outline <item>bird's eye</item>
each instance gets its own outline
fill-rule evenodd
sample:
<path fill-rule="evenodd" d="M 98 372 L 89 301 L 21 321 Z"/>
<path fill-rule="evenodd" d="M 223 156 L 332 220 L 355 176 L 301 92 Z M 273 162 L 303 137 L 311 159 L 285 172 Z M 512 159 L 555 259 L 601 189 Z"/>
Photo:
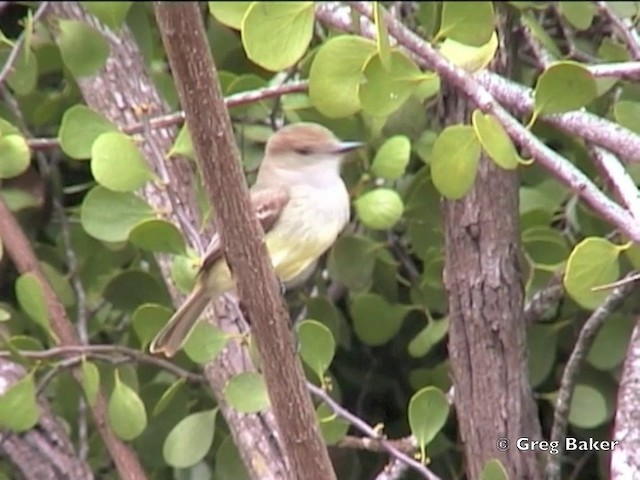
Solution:
<path fill-rule="evenodd" d="M 311 149 L 302 147 L 303 148 L 299 148 L 295 149 L 295 152 L 300 155 L 309 155 L 312 153 Z"/>

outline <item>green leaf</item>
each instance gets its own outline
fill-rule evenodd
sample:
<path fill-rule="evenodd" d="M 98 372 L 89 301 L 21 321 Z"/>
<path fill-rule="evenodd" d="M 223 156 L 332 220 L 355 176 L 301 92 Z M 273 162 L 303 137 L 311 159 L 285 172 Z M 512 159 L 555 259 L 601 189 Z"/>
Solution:
<path fill-rule="evenodd" d="M 472 127 L 461 125 L 454 125 L 446 128 L 442 131 L 435 141 L 430 159 L 431 172 L 434 185 L 443 196 L 451 200 L 461 199 L 470 191 L 475 181 L 481 150 L 481 146 Z"/>
<path fill-rule="evenodd" d="M 248 473 L 237 448 L 231 435 L 229 435 L 222 443 L 218 449 L 215 456 L 215 469 L 214 476 L 215 480 L 251 480 L 251 477 Z"/>
<path fill-rule="evenodd" d="M 400 219 L 404 211 L 404 205 L 401 197 L 396 191 L 388 188 L 376 188 L 360 196 L 354 203 L 355 209 L 359 219 L 366 227 L 375 230 L 384 230 L 392 228 Z"/>
<path fill-rule="evenodd" d="M 270 403 L 264 379 L 260 374 L 253 372 L 243 372 L 231 378 L 227 384 L 224 391 L 224 396 L 227 403 L 234 408 L 242 413 L 249 414 L 258 412 L 267 409 Z"/>
<path fill-rule="evenodd" d="M 23 432 L 29 430 L 35 426 L 39 419 L 39 409 L 36 396 L 36 386 L 34 380 L 33 373 L 29 373 L 7 388 L 0 396 L 0 427 L 8 429 L 17 432 Z M 4 386 L 6 389 L 6 379 Z"/>
<path fill-rule="evenodd" d="M 579 109 L 587 105 L 597 97 L 597 85 L 591 73 L 582 65 L 576 62 L 564 61 L 554 63 L 543 72 L 538 79 L 534 93 L 535 115 L 559 113 Z"/>
<path fill-rule="evenodd" d="M 528 357 L 528 376 L 532 387 L 537 387 L 545 381 L 551 372 L 554 366 L 557 354 L 557 349 L 558 333 L 554 327 L 540 324 L 536 324 L 529 328 L 527 335 Z"/>
<path fill-rule="evenodd" d="M 20 307 L 28 314 L 30 318 L 40 326 L 47 332 L 51 333 L 50 324 L 49 311 L 46 300 L 43 287 L 37 277 L 32 273 L 25 273 L 19 277 L 15 284 L 16 296 Z"/>
<path fill-rule="evenodd" d="M 0 179 L 12 178 L 20 175 L 26 171 L 30 164 L 30 151 L 25 139 L 22 135 L 14 134 L 10 134 L 0 138 Z"/>
<path fill-rule="evenodd" d="M 146 271 L 134 270 L 123 270 L 112 276 L 104 289 L 104 299 L 112 304 L 114 308 L 127 312 L 133 312 L 141 305 L 147 303 L 155 303 L 162 304 L 167 302 L 166 291 L 162 282 L 155 276 Z"/>
<path fill-rule="evenodd" d="M 375 264 L 375 255 L 371 255 L 380 247 L 370 239 L 364 236 L 348 235 L 341 235 L 331 249 L 328 260 L 328 270 L 332 278 L 340 282 L 353 292 L 358 292 L 368 290 L 372 283 L 372 277 Z"/>
<path fill-rule="evenodd" d="M 217 357 L 225 347 L 231 336 L 219 328 L 205 322 L 199 322 L 195 327 L 185 344 L 184 350 L 188 357 L 196 363 L 203 364 L 207 363 Z"/>
<path fill-rule="evenodd" d="M 528 12 L 521 16 L 522 25 L 530 30 L 534 38 L 541 43 L 544 48 L 555 58 L 561 58 L 562 54 L 559 49 L 554 40 L 540 23 L 537 17 Z"/>
<path fill-rule="evenodd" d="M 437 75 L 430 73 L 422 73 L 412 60 L 398 51 L 392 51 L 389 58 L 390 68 L 385 67 L 379 54 L 374 55 L 370 57 L 363 71 L 364 77 L 358 91 L 360 102 L 364 111 L 376 116 L 385 117 L 399 109 L 422 82 L 433 83 L 439 81 Z"/>
<path fill-rule="evenodd" d="M 448 332 L 449 326 L 449 320 L 447 316 L 446 318 L 439 320 L 432 320 L 428 322 L 427 326 L 412 339 L 408 346 L 408 352 L 412 357 L 417 358 L 427 355 L 435 345 L 436 345 L 445 337 Z"/>
<path fill-rule="evenodd" d="M 387 139 L 378 150 L 372 164 L 371 169 L 372 173 L 377 176 L 389 180 L 398 180 L 405 172 L 410 159 L 411 149 L 411 144 L 409 138 L 403 135 L 397 135 Z"/>
<path fill-rule="evenodd" d="M 569 257 L 563 281 L 566 290 L 573 300 L 585 309 L 593 310 L 603 302 L 610 292 L 606 290 L 595 291 L 591 290 L 596 287 L 614 282 L 618 278 L 619 272 L 618 257 L 620 248 L 605 239 L 597 237 L 590 237 L 585 239 L 576 246 Z"/>
<path fill-rule="evenodd" d="M 82 366 L 82 378 L 81 382 L 88 404 L 93 407 L 95 403 L 100 387 L 100 376 L 98 368 L 94 363 L 87 361 L 83 357 Z"/>
<path fill-rule="evenodd" d="M 183 156 L 191 160 L 196 160 L 196 156 L 188 128 L 187 124 L 185 123 L 180 130 L 169 152 L 167 153 L 166 157 L 170 158 L 174 156 Z"/>
<path fill-rule="evenodd" d="M 589 351 L 587 358 L 588 362 L 596 368 L 600 370 L 607 371 L 612 370 L 619 366 L 626 357 L 633 330 L 636 325 L 636 321 L 632 316 L 613 313 L 607 319 L 597 334 Z"/>
<path fill-rule="evenodd" d="M 12 68 L 6 79 L 7 83 L 17 95 L 27 95 L 33 92 L 37 85 L 38 75 L 38 61 L 31 49 L 27 47 L 15 58 Z M 7 55 L 0 55 L 2 59 L 2 65 L 6 60 Z"/>
<path fill-rule="evenodd" d="M 389 38 L 386 24 L 383 15 L 382 6 L 380 2 L 374 2 L 374 21 L 376 28 L 376 34 L 377 52 L 382 64 L 387 71 L 392 70 L 391 52 Z"/>
<path fill-rule="evenodd" d="M 103 38 L 102 34 L 92 27 L 83 22 L 72 20 L 58 20 L 58 24 L 60 31 L 57 41 L 64 64 L 75 77 L 82 77 L 94 75 L 105 65 L 109 52 L 109 47 L 107 41 Z"/>
<path fill-rule="evenodd" d="M 144 405 L 138 394 L 121 380 L 117 369 L 115 374 L 113 390 L 108 403 L 108 420 L 116 436 L 123 440 L 127 441 L 132 440 L 140 435 L 145 429 L 147 425 L 147 417 Z"/>
<path fill-rule="evenodd" d="M 102 2 L 86 1 L 81 2 L 81 4 L 88 12 L 95 16 L 106 25 L 113 30 L 117 30 L 121 27 L 125 20 L 132 3 L 133 2 L 121 1 L 106 1 Z"/>
<path fill-rule="evenodd" d="M 215 431 L 215 421 L 217 413 L 217 407 L 216 409 L 195 413 L 184 418 L 174 427 L 166 438 L 163 447 L 163 457 L 168 464 L 175 468 L 187 468 L 196 464 L 205 457 L 212 445 Z"/>
<path fill-rule="evenodd" d="M 249 59 L 260 66 L 268 70 L 275 71 L 286 69 L 299 61 L 306 51 L 312 38 L 314 19 L 314 9 L 313 2 L 295 2 L 253 2 L 244 16 L 242 23 L 242 42 Z"/>
<path fill-rule="evenodd" d="M 155 416 L 159 415 L 171 402 L 178 392 L 186 382 L 186 378 L 182 377 L 173 383 L 165 390 L 160 398 L 155 405 L 153 410 L 152 415 Z"/>
<path fill-rule="evenodd" d="M 332 361 L 335 353 L 336 346 L 334 338 L 329 329 L 322 324 L 314 320 L 305 320 L 297 326 L 297 335 L 300 346 L 299 353 L 304 362 L 315 372 L 321 381 Z"/>
<path fill-rule="evenodd" d="M 440 32 L 436 35 L 439 37 L 445 36 L 461 43 L 473 46 L 479 46 L 488 42 L 495 29 L 495 17 L 492 2 L 484 1 L 471 2 L 465 1 L 457 2 L 443 2 L 442 9 Z"/>
<path fill-rule="evenodd" d="M 186 247 L 183 236 L 180 231 L 173 223 L 159 219 L 151 219 L 138 224 L 130 231 L 130 241 L 139 248 L 156 253 L 167 253 L 180 255 L 186 253 Z"/>
<path fill-rule="evenodd" d="M 498 165 L 504 169 L 511 170 L 517 168 L 520 158 L 510 138 L 498 120 L 493 116 L 489 114 L 485 115 L 479 110 L 474 110 L 472 117 L 473 125 L 477 136 L 483 148 L 491 159 Z"/>
<path fill-rule="evenodd" d="M 617 122 L 622 126 L 640 135 L 640 122 L 638 122 L 638 118 L 640 118 L 640 101 L 620 100 L 615 102 L 614 107 L 614 115 Z"/>
<path fill-rule="evenodd" d="M 253 2 L 245 1 L 232 2 L 222 1 L 210 1 L 208 4 L 210 14 L 219 22 L 234 29 L 240 30 L 244 16 Z"/>
<path fill-rule="evenodd" d="M 417 442 L 421 452 L 421 458 L 426 460 L 425 448 L 442 428 L 446 422 L 449 412 L 449 405 L 443 392 L 435 387 L 430 386 L 421 389 L 413 395 L 409 403 L 408 412 L 408 418 L 411 431 Z"/>
<path fill-rule="evenodd" d="M 145 160 L 135 144 L 127 135 L 117 132 L 108 132 L 100 135 L 93 143 L 91 150 L 91 171 L 97 182 L 108 189 L 118 192 L 126 192 L 133 191 L 141 187 L 149 180 L 153 178 L 153 174 Z"/>
<path fill-rule="evenodd" d="M 438 47 L 441 54 L 455 65 L 460 67 L 469 72 L 476 72 L 486 67 L 493 59 L 498 46 L 498 37 L 494 32 L 487 43 L 480 46 L 470 46 L 451 39 L 447 39 Z"/>
<path fill-rule="evenodd" d="M 559 1 L 559 8 L 560 12 L 572 26 L 579 30 L 586 30 L 591 25 L 594 16 L 597 10 L 594 3 L 586 1 Z"/>
<path fill-rule="evenodd" d="M 132 229 L 140 222 L 154 218 L 154 211 L 146 202 L 132 193 L 125 193 L 113 192 L 101 186 L 96 186 L 84 198 L 81 208 L 81 224 L 88 234 L 97 239 L 109 242 L 119 242 L 127 240 Z"/>
<path fill-rule="evenodd" d="M 104 133 L 117 131 L 117 127 L 106 119 L 104 116 L 84 105 L 74 105 L 65 111 L 61 123 L 58 136 L 62 150 L 70 157 L 76 159 L 87 159 L 91 157 L 91 151 L 93 143 L 98 137 Z"/>
<path fill-rule="evenodd" d="M 499 460 L 495 459 L 490 459 L 484 466 L 480 476 L 480 480 L 509 480 L 508 474 L 505 468 Z"/>
<path fill-rule="evenodd" d="M 139 339 L 143 349 L 145 349 L 172 315 L 172 311 L 168 308 L 164 306 L 155 304 L 142 304 L 133 313 L 131 321 L 135 332 Z"/>
<path fill-rule="evenodd" d="M 330 39 L 321 46 L 315 56 L 309 72 L 309 92 L 310 98 L 315 108 L 324 115 L 331 118 L 347 117 L 356 113 L 361 109 L 358 93 L 360 86 L 363 70 L 370 57 L 375 54 L 376 46 L 374 42 L 358 36 L 343 35 Z"/>
<path fill-rule="evenodd" d="M 320 403 L 316 410 L 316 415 L 324 441 L 328 445 L 335 445 L 346 436 L 350 426 L 349 422 L 337 416 L 326 403 Z"/>
<path fill-rule="evenodd" d="M 386 299 L 376 294 L 370 293 L 363 293 L 354 296 L 350 306 L 350 311 L 353 322 L 354 331 L 359 338 L 366 344 L 372 346 L 379 346 L 385 344 L 395 336 L 401 328 L 404 318 L 408 311 L 407 307 L 401 305 L 388 303 Z"/>
<path fill-rule="evenodd" d="M 565 262 L 569 254 L 566 240 L 563 234 L 559 231 L 546 226 L 537 226 L 526 229 L 522 234 L 522 242 L 524 249 L 536 268 L 554 271 Z"/>
<path fill-rule="evenodd" d="M 606 400 L 601 392 L 592 386 L 584 384 L 578 384 L 575 388 L 571 403 L 569 415 L 569 423 L 574 426 L 579 428 L 590 429 L 595 428 L 606 422 L 609 416 L 609 411 Z"/>

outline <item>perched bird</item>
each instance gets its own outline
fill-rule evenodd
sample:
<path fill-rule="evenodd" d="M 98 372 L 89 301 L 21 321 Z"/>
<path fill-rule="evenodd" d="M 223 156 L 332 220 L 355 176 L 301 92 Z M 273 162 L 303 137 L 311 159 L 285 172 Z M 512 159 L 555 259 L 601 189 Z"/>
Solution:
<path fill-rule="evenodd" d="M 297 123 L 282 128 L 269 138 L 255 184 L 250 189 L 251 203 L 265 233 L 266 245 L 277 277 L 287 286 L 296 285 L 310 276 L 319 257 L 330 248 L 349 219 L 349 198 L 347 190 L 340 176 L 340 166 L 343 155 L 362 146 L 360 142 L 340 142 L 328 128 L 312 123 Z M 230 270 L 224 258 L 219 235 L 215 235 L 208 248 L 194 288 L 186 300 L 152 342 L 149 351 L 171 357 L 182 347 L 208 303 L 224 293 L 233 290 L 235 286 Z"/>

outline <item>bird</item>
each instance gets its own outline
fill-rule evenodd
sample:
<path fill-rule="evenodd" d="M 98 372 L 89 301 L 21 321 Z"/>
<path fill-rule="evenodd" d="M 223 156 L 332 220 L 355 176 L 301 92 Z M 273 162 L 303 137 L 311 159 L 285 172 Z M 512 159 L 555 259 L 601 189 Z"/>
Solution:
<path fill-rule="evenodd" d="M 250 189 L 251 205 L 264 231 L 267 250 L 277 277 L 286 288 L 294 287 L 305 281 L 313 272 L 319 259 L 333 244 L 350 219 L 350 203 L 348 191 L 340 175 L 340 167 L 345 154 L 362 147 L 364 143 L 353 141 L 340 141 L 332 131 L 321 125 L 305 121 L 285 126 L 271 135 L 266 144 L 265 153 L 254 184 Z M 206 250 L 194 287 L 186 299 L 150 344 L 150 353 L 172 357 L 180 350 L 195 327 L 200 316 L 209 303 L 223 294 L 235 290 L 233 276 L 225 260 L 220 235 L 215 234 Z"/>

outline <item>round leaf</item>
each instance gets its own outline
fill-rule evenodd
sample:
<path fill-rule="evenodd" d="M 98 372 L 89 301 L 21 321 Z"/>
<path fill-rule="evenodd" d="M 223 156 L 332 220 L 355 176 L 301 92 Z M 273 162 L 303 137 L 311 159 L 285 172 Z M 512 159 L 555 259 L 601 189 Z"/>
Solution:
<path fill-rule="evenodd" d="M 594 15 L 596 12 L 596 5 L 591 2 L 585 1 L 559 1 L 559 8 L 560 11 L 572 26 L 579 30 L 586 30 L 592 23 Z"/>
<path fill-rule="evenodd" d="M 386 140 L 378 150 L 372 164 L 371 170 L 374 175 L 389 180 L 396 180 L 404 174 L 410 159 L 411 145 L 409 138 L 403 135 L 396 135 Z"/>
<path fill-rule="evenodd" d="M 333 246 L 330 252 L 328 260 L 328 270 L 331 277 L 345 285 L 350 291 L 357 292 L 368 290 L 371 287 L 373 271 L 375 264 L 375 255 L 372 255 L 379 246 L 367 237 L 351 235 L 341 235 Z"/>
<path fill-rule="evenodd" d="M 242 23 L 242 42 L 249 59 L 267 70 L 276 71 L 284 69 L 293 65 L 304 55 L 312 38 L 314 19 L 314 9 L 313 2 L 253 2 L 244 16 Z"/>
<path fill-rule="evenodd" d="M 154 304 L 143 304 L 136 309 L 132 316 L 132 322 L 133 328 L 140 341 L 143 348 L 145 348 L 157 334 L 172 315 L 172 311 L 165 306 Z"/>
<path fill-rule="evenodd" d="M 350 311 L 353 321 L 355 334 L 366 344 L 372 346 L 379 346 L 384 344 L 390 340 L 397 334 L 401 327 L 404 318 L 407 313 L 407 308 L 403 306 L 390 304 L 382 297 L 376 294 L 368 293 L 356 295 L 350 307 Z"/>
<path fill-rule="evenodd" d="M 15 284 L 16 296 L 21 308 L 28 314 L 30 318 L 48 332 L 50 332 L 50 326 L 49 311 L 42 286 L 37 277 L 32 273 L 25 273 L 19 277 Z"/>
<path fill-rule="evenodd" d="M 440 193 L 445 197 L 452 200 L 461 199 L 469 192 L 475 181 L 480 155 L 481 146 L 472 127 L 460 125 L 449 126 L 442 131 L 435 141 L 431 155 L 430 164 L 433 183 Z"/>
<path fill-rule="evenodd" d="M 632 316 L 620 315 L 613 313 L 607 320 L 597 334 L 589 351 L 587 359 L 589 363 L 599 370 L 612 370 L 618 366 L 626 358 L 628 347 L 636 321 Z"/>
<path fill-rule="evenodd" d="M 225 399 L 229 405 L 241 412 L 246 414 L 259 412 L 268 408 L 270 403 L 264 379 L 260 374 L 253 372 L 245 372 L 232 377 L 229 381 L 224 392 Z"/>
<path fill-rule="evenodd" d="M 438 36 L 445 36 L 467 45 L 476 46 L 482 45 L 488 41 L 495 29 L 495 17 L 492 2 L 482 1 L 474 2 L 460 1 L 458 2 L 444 2 L 442 5 L 441 24 Z"/>
<path fill-rule="evenodd" d="M 99 371 L 96 365 L 83 359 L 82 366 L 82 385 L 87 401 L 90 406 L 94 406 L 100 387 L 100 376 Z"/>
<path fill-rule="evenodd" d="M 558 337 L 556 330 L 551 326 L 535 324 L 530 328 L 527 335 L 528 355 L 528 370 L 529 380 L 533 388 L 544 382 L 553 369 L 556 358 L 556 348 Z"/>
<path fill-rule="evenodd" d="M 408 418 L 410 427 L 412 434 L 415 438 L 422 453 L 422 458 L 425 458 L 425 448 L 442 428 L 446 422 L 449 412 L 449 405 L 443 392 L 435 387 L 429 386 L 420 390 L 413 395 L 409 403 L 408 412 Z"/>
<path fill-rule="evenodd" d="M 162 253 L 182 254 L 186 253 L 186 246 L 182 235 L 179 230 L 174 224 L 164 220 L 158 219 L 151 219 L 140 223 L 133 228 L 130 233 L 130 241 L 139 248 L 153 252 Z"/>
<path fill-rule="evenodd" d="M 374 42 L 357 36 L 349 36 L 345 35 L 332 38 L 322 45 L 315 56 L 309 74 L 309 95 L 314 106 L 322 114 L 331 118 L 345 117 L 357 113 L 361 108 L 358 94 L 363 70 L 369 58 L 375 54 L 376 46 Z"/>
<path fill-rule="evenodd" d="M 545 70 L 538 79 L 534 93 L 535 108 L 536 114 L 551 114 L 580 109 L 588 104 L 597 97 L 597 85 L 591 73 L 583 66 L 574 62 L 565 61 L 555 63 Z"/>
<path fill-rule="evenodd" d="M 154 218 L 154 211 L 146 202 L 132 193 L 123 193 L 113 192 L 101 186 L 96 186 L 84 198 L 81 209 L 81 224 L 88 234 L 100 240 L 111 242 L 119 242 L 127 240 L 132 229 L 142 221 Z"/>
<path fill-rule="evenodd" d="M 324 441 L 328 445 L 334 445 L 344 438 L 348 431 L 350 426 L 349 422 L 339 417 L 324 403 L 321 403 L 316 410 L 316 415 Z"/>
<path fill-rule="evenodd" d="M 22 135 L 15 134 L 11 134 L 0 138 L 0 179 L 7 178 L 12 178 L 18 176 L 27 170 L 30 164 L 30 151 L 25 139 Z"/>
<path fill-rule="evenodd" d="M 102 34 L 92 27 L 83 22 L 72 20 L 59 20 L 58 25 L 60 30 L 60 34 L 58 38 L 58 43 L 64 64 L 75 77 L 81 77 L 93 75 L 104 66 L 109 53 L 109 47 L 107 41 L 103 38 Z"/>
<path fill-rule="evenodd" d="M 205 457 L 212 445 L 215 431 L 215 421 L 217 409 L 192 414 L 182 419 L 171 431 L 164 442 L 163 449 L 163 457 L 168 464 L 176 468 L 187 468 L 196 464 Z"/>
<path fill-rule="evenodd" d="M 225 348 L 226 344 L 229 339 L 229 335 L 217 327 L 205 322 L 199 322 L 185 344 L 184 351 L 194 363 L 204 364 L 212 360 Z"/>
<path fill-rule="evenodd" d="M 386 188 L 377 188 L 362 195 L 355 201 L 354 205 L 359 219 L 366 227 L 376 230 L 384 230 L 392 228 L 402 216 L 404 209 L 404 204 L 399 194 L 394 190 Z"/>
<path fill-rule="evenodd" d="M 484 466 L 480 476 L 480 480 L 509 480 L 509 476 L 505 468 L 499 460 L 495 459 L 490 459 Z"/>
<path fill-rule="evenodd" d="M 441 54 L 455 65 L 460 67 L 469 72 L 476 72 L 486 67 L 492 60 L 498 47 L 498 37 L 494 32 L 487 43 L 480 46 L 470 46 L 456 41 L 452 39 L 447 39 L 440 45 L 439 50 Z"/>
<path fill-rule="evenodd" d="M 76 159 L 87 159 L 91 157 L 91 149 L 94 142 L 100 135 L 104 133 L 117 131 L 117 127 L 107 120 L 104 116 L 84 105 L 75 105 L 66 110 L 62 118 L 58 136 L 62 150 L 70 157 Z"/>
<path fill-rule="evenodd" d="M 575 387 L 570 407 L 569 420 L 570 424 L 579 428 L 591 429 L 602 425 L 608 418 L 609 414 L 606 400 L 600 391 L 589 385 L 579 384 Z"/>
<path fill-rule="evenodd" d="M 619 248 L 603 238 L 595 237 L 590 237 L 585 239 L 576 246 L 569 257 L 563 281 L 566 290 L 573 300 L 585 309 L 596 309 L 610 293 L 606 290 L 592 291 L 593 287 L 611 283 L 618 279 L 619 271 L 618 259 Z"/>
<path fill-rule="evenodd" d="M 30 48 L 21 50 L 15 59 L 10 72 L 6 79 L 7 83 L 16 94 L 21 95 L 28 95 L 36 88 L 38 77 L 38 60 Z M 7 55 L 0 55 L 3 66 L 6 60 Z"/>
<path fill-rule="evenodd" d="M 435 345 L 439 343 L 445 336 L 448 333 L 449 323 L 448 317 L 441 320 L 433 320 L 429 322 L 427 326 L 412 339 L 408 346 L 408 351 L 411 356 L 418 358 L 427 355 Z"/>
<path fill-rule="evenodd" d="M 135 190 L 141 187 L 152 178 L 152 173 L 145 160 L 132 140 L 127 136 L 118 132 L 107 132 L 99 136 L 93 143 L 91 150 L 91 167 L 92 173 L 98 183 L 111 190 L 118 192 L 127 192 Z"/>
<path fill-rule="evenodd" d="M 247 1 L 230 2 L 224 1 L 210 1 L 208 4 L 210 14 L 219 22 L 234 29 L 240 30 L 244 16 L 253 2 Z"/>
<path fill-rule="evenodd" d="M 12 385 L 5 391 L 0 394 L 0 427 L 8 429 L 17 432 L 21 432 L 29 430 L 37 424 L 39 417 L 39 408 L 37 403 L 35 382 L 32 374 L 28 374 L 23 377 Z M 3 387 L 6 388 L 6 382 Z"/>
<path fill-rule="evenodd" d="M 510 138 L 498 120 L 493 115 L 484 115 L 480 110 L 474 110 L 472 117 L 473 125 L 477 136 L 483 148 L 491 159 L 502 168 L 509 170 L 515 169 L 518 166 L 520 158 Z"/>
<path fill-rule="evenodd" d="M 116 369 L 114 387 L 108 405 L 108 420 L 115 434 L 121 439 L 127 441 L 131 440 L 139 436 L 145 430 L 147 423 L 147 417 L 143 402 L 135 391 L 127 385 L 121 381 Z"/>
<path fill-rule="evenodd" d="M 334 356 L 336 347 L 334 338 L 329 329 L 319 322 L 312 320 L 305 320 L 298 325 L 297 330 L 300 347 L 299 353 L 304 362 L 317 374 L 319 379 L 321 379 L 331 363 Z"/>
<path fill-rule="evenodd" d="M 98 18 L 110 28 L 117 31 L 122 25 L 126 18 L 132 2 L 122 1 L 109 1 L 101 2 L 89 1 L 91 2 L 85 1 L 80 3 L 86 10 Z"/>

